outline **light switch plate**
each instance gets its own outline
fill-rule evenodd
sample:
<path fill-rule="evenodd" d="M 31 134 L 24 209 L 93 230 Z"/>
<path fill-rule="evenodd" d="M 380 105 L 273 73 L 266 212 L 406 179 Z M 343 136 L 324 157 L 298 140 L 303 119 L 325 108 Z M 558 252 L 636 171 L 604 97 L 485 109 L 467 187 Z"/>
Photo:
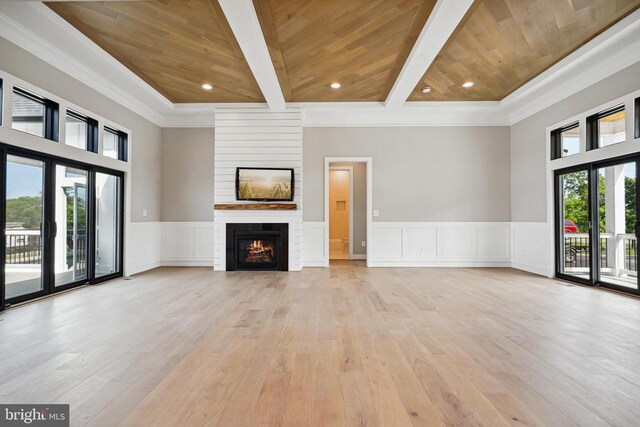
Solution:
<path fill-rule="evenodd" d="M 143 209 L 142 212 L 143 217 L 147 217 L 148 215 L 148 211 L 147 209 Z"/>
<path fill-rule="evenodd" d="M 373 212 L 373 216 L 376 217 L 380 216 L 379 215 L 379 210 L 374 210 Z"/>

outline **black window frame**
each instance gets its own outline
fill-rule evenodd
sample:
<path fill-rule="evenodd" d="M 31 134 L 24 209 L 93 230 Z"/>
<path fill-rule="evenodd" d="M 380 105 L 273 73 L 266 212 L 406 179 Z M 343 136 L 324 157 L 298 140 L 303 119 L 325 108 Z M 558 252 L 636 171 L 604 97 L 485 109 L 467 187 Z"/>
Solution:
<path fill-rule="evenodd" d="M 43 202 L 45 205 L 43 218 L 46 222 L 45 233 L 45 244 L 50 253 L 42 258 L 46 260 L 42 270 L 43 289 L 37 293 L 27 294 L 7 300 L 5 292 L 5 271 L 6 251 L 1 249 L 6 247 L 6 238 L 5 233 L 0 233 L 0 312 L 13 305 L 28 301 L 38 297 L 51 295 L 84 285 L 92 285 L 102 283 L 116 278 L 123 277 L 124 271 L 126 189 L 125 184 L 125 172 L 92 164 L 43 153 L 7 144 L 0 141 L 0 181 L 6 182 L 6 163 L 8 154 L 42 161 L 44 165 L 44 179 L 43 183 L 45 191 Z M 60 286 L 55 286 L 55 275 L 53 269 L 55 253 L 53 240 L 55 236 L 50 235 L 51 230 L 57 230 L 55 223 L 55 165 L 82 169 L 88 172 L 87 190 L 88 188 L 87 219 L 88 232 L 87 248 L 94 248 L 87 253 L 87 277 L 78 281 Z M 118 271 L 107 275 L 96 277 L 95 270 L 96 254 L 95 250 L 96 234 L 96 210 L 95 177 L 97 173 L 101 173 L 114 176 L 119 178 L 118 201 L 118 258 L 119 266 Z M 6 218 L 5 206 L 6 200 L 6 185 L 0 185 L 0 225 L 4 226 Z"/>
<path fill-rule="evenodd" d="M 640 97 L 637 97 L 634 101 L 634 136 L 636 139 L 640 138 Z"/>
<path fill-rule="evenodd" d="M 117 140 L 117 146 L 116 148 L 118 160 L 126 162 L 128 161 L 128 133 L 124 132 L 109 126 L 104 126 L 104 131 L 117 135 L 118 139 Z M 104 146 L 103 149 L 104 152 Z"/>
<path fill-rule="evenodd" d="M 4 95 L 3 88 L 3 80 L 4 79 L 0 78 L 0 126 L 4 125 L 3 124 L 3 114 L 4 100 L 3 93 Z"/>
<path fill-rule="evenodd" d="M 58 103 L 24 89 L 14 85 L 12 94 L 16 94 L 29 99 L 44 106 L 44 114 L 43 118 L 44 122 L 44 135 L 42 138 L 56 142 L 59 142 L 59 105 Z M 15 117 L 12 117 L 12 122 L 15 121 Z"/>
<path fill-rule="evenodd" d="M 567 131 L 577 128 L 579 128 L 579 121 L 577 121 L 557 129 L 552 130 L 550 135 L 551 141 L 551 160 L 563 158 L 562 153 L 562 134 Z"/>
<path fill-rule="evenodd" d="M 599 123 L 601 119 L 625 110 L 625 103 L 620 104 L 610 108 L 587 117 L 586 120 L 586 131 L 587 151 L 596 150 L 594 149 L 603 148 L 599 146 L 599 138 L 600 134 Z"/>
<path fill-rule="evenodd" d="M 71 109 L 66 109 L 66 116 L 70 116 L 87 124 L 86 141 L 86 150 L 94 153 L 98 153 L 99 141 L 99 126 L 98 121 L 88 116 L 79 113 Z M 66 140 L 65 143 L 66 146 Z"/>

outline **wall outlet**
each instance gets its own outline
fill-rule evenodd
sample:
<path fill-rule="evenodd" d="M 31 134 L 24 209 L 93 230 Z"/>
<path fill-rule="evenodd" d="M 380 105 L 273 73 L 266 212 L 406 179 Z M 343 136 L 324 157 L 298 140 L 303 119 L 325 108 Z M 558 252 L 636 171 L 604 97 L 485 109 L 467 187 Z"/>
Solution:
<path fill-rule="evenodd" d="M 148 215 L 148 211 L 147 209 L 143 209 L 142 212 L 143 217 L 147 217 Z"/>
<path fill-rule="evenodd" d="M 362 241 L 361 243 L 362 247 L 366 247 L 366 241 Z"/>
<path fill-rule="evenodd" d="M 373 216 L 376 217 L 380 216 L 379 215 L 379 210 L 374 210 L 373 212 Z"/>

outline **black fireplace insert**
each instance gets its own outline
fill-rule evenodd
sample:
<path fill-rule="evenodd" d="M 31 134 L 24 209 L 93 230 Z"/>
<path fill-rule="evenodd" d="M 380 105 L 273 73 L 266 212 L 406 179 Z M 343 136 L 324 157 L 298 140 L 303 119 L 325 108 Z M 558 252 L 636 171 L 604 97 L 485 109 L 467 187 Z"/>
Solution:
<path fill-rule="evenodd" d="M 284 223 L 226 223 L 226 271 L 245 270 L 259 270 L 288 271 L 288 224 Z"/>

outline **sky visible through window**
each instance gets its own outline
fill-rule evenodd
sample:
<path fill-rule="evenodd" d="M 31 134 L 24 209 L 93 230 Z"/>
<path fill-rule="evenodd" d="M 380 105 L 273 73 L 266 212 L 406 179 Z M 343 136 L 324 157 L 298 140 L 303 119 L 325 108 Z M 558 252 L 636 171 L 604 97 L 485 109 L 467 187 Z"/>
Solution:
<path fill-rule="evenodd" d="M 26 196 L 40 196 L 42 191 L 42 169 L 34 166 L 16 163 L 9 161 L 7 165 L 7 177 L 8 175 L 6 194 L 7 199 L 11 199 Z"/>

